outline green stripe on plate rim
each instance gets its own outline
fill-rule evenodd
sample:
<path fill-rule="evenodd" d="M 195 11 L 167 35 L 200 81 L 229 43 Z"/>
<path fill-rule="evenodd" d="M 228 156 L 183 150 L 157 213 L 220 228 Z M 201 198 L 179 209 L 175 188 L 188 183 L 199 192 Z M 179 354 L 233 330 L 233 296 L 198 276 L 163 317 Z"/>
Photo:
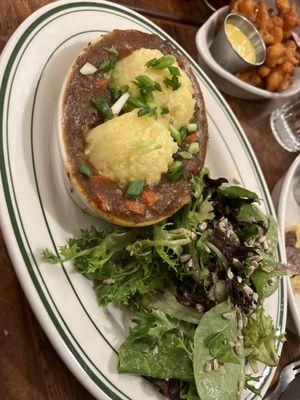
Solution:
<path fill-rule="evenodd" d="M 237 134 L 251 160 L 260 187 L 264 194 L 269 213 L 271 210 L 269 199 L 265 187 L 255 160 L 247 142 L 237 123 L 228 109 L 228 107 L 220 95 L 211 84 L 194 61 L 187 55 L 185 51 L 160 29 L 154 26 L 136 14 L 110 4 L 102 4 L 91 2 L 77 2 L 58 6 L 48 11 L 35 20 L 20 38 L 11 55 L 4 74 L 0 94 L 0 117 L 3 122 L 3 108 L 6 89 L 11 70 L 19 51 L 31 32 L 43 21 L 53 15 L 63 10 L 71 8 L 91 6 L 97 8 L 107 9 L 121 12 L 121 16 L 126 15 L 134 18 L 134 22 L 139 21 L 145 27 L 159 34 L 169 41 L 178 49 L 187 56 L 199 74 L 206 83 L 208 88 L 214 95 L 226 113 L 230 122 Z M 1 173 L 6 201 L 11 221 L 20 250 L 31 278 L 42 301 L 51 319 L 68 347 L 72 352 L 76 350 L 63 331 L 52 310 L 38 282 L 33 270 L 19 231 L 10 196 L 4 161 L 3 144 L 3 134 L 1 125 L 1 139 L 2 143 L 0 155 L 1 159 Z M 101 389 L 113 399 L 118 398 L 100 381 L 97 378 L 84 362 L 80 362 L 76 356 L 77 360 L 87 373 Z M 279 319 L 278 323 L 282 326 L 283 312 L 282 298 L 279 307 Z M 262 383 L 262 386 L 270 373 L 269 372 Z M 281 298 L 282 296 L 282 283 L 281 285 Z"/>
<path fill-rule="evenodd" d="M 10 177 L 12 182 L 12 188 L 16 205 L 17 211 L 24 236 L 32 258 L 37 270 L 38 274 L 49 297 L 57 313 L 62 321 L 68 332 L 78 347 L 98 373 L 104 378 L 117 390 L 128 399 L 131 399 L 121 391 L 106 377 L 103 374 L 92 361 L 84 351 L 70 330 L 65 322 L 54 301 L 42 276 L 38 267 L 38 264 L 32 250 L 22 222 L 21 215 L 18 204 L 16 200 L 14 185 L 13 183 L 10 165 L 10 158 L 8 145 L 7 148 L 8 156 Z M 111 345 L 102 333 L 90 316 L 84 307 L 78 295 L 73 286 L 65 269 L 63 265 L 62 266 L 63 270 L 66 277 L 81 306 L 84 310 L 92 323 L 100 335 L 112 350 L 116 353 L 117 352 Z M 41 199 L 36 176 L 36 171 L 34 162 L 33 149 L 33 144 L 31 139 L 31 144 L 33 168 L 37 189 L 38 196 L 44 218 L 47 229 L 50 235 L 52 242 L 53 240 L 49 226 L 44 210 Z M 109 31 L 84 31 L 73 35 L 65 40 L 53 51 L 43 69 L 40 78 L 38 79 L 37 88 L 38 88 L 42 75 L 46 66 L 48 62 L 54 54 L 58 49 L 60 47 L 69 40 L 81 34 L 93 32 L 103 33 L 107 33 Z M 11 83 L 11 87 L 12 87 L 15 75 L 17 71 L 18 66 L 27 47 L 26 46 L 17 64 Z M 36 89 L 34 98 L 33 109 L 34 110 L 35 99 L 37 91 Z M 57 245 L 53 242 L 55 248 L 56 253 L 57 251 Z M 82 364 L 86 365 L 86 363 L 82 360 Z M 8 128 L 6 131 L 7 135 L 8 135 Z M 8 142 L 8 137 L 7 138 L 7 144 Z M 50 22 L 54 20 L 52 19 Z"/>

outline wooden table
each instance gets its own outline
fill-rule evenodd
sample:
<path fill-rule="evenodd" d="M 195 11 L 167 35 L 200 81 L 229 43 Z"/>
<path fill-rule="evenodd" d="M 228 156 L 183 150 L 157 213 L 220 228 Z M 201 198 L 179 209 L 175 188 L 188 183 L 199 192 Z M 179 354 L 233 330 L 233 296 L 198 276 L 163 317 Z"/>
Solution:
<path fill-rule="evenodd" d="M 0 399 L 5 400 L 78 400 L 92 400 L 92 396 L 81 386 L 65 366 L 53 348 L 37 322 L 30 308 L 16 277 L 3 240 L 0 240 Z M 269 101 L 248 101 L 225 96 L 243 127 L 254 149 L 264 173 L 270 190 L 284 173 L 296 155 L 287 152 L 280 147 L 275 140 L 270 130 L 269 121 L 270 111 L 278 106 L 279 102 Z M 194 39 L 197 29 L 207 19 L 211 12 L 202 0 L 122 0 L 118 2 L 135 9 L 148 17 L 166 31 L 182 45 L 192 56 L 196 59 L 196 49 Z M 0 0 L 0 52 L 19 24 L 35 10 L 41 6 L 50 2 L 49 0 Z M 300 340 L 288 330 L 280 363 L 279 370 L 288 363 L 300 357 Z"/>

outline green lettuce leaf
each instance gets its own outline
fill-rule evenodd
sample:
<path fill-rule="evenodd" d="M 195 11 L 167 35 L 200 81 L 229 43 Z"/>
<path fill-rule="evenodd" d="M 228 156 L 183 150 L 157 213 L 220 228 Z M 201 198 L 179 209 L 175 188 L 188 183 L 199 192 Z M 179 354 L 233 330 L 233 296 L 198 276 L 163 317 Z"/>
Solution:
<path fill-rule="evenodd" d="M 129 373 L 163 379 L 169 379 L 173 378 L 188 381 L 193 380 L 193 369 L 191 360 L 187 353 L 179 345 L 179 339 L 183 337 L 189 339 L 193 338 L 195 330 L 194 325 L 181 321 L 170 318 L 160 310 L 147 311 L 143 310 L 136 315 L 133 321 L 137 325 L 130 330 L 129 336 L 121 346 L 119 352 L 119 366 L 118 368 L 120 373 Z"/>
<path fill-rule="evenodd" d="M 273 321 L 270 316 L 266 316 L 262 306 L 255 310 L 255 312 L 249 319 L 248 325 L 243 330 L 245 351 L 247 355 L 247 359 L 256 371 L 256 362 L 259 361 L 273 367 L 278 364 L 278 357 L 275 346 L 276 340 L 276 331 L 273 325 Z"/>
<path fill-rule="evenodd" d="M 182 247 L 188 244 L 192 241 L 193 233 L 189 230 L 184 228 L 174 229 L 167 229 L 167 225 L 172 225 L 161 223 L 153 225 L 153 236 L 141 240 L 137 240 L 133 243 L 127 246 L 126 249 L 132 255 L 139 257 L 148 257 L 154 250 L 159 256 L 159 257 L 171 267 L 175 269 L 178 264 L 178 257 L 182 252 Z"/>
<path fill-rule="evenodd" d="M 162 311 L 171 317 L 191 323 L 198 325 L 203 313 L 199 312 L 193 308 L 185 306 L 179 303 L 174 295 L 171 292 L 167 291 L 160 295 L 154 293 L 150 295 L 144 297 L 142 301 L 145 307 L 150 306 Z"/>
<path fill-rule="evenodd" d="M 156 261 L 149 263 L 133 259 L 131 262 L 128 262 L 121 265 L 112 262 L 106 264 L 98 274 L 94 282 L 94 285 L 100 304 L 105 306 L 111 302 L 116 301 L 125 305 L 129 305 L 134 300 L 138 300 L 140 296 L 150 293 L 155 289 L 161 287 L 166 279 L 167 270 Z"/>
<path fill-rule="evenodd" d="M 237 322 L 236 318 L 232 319 L 227 319 L 223 317 L 224 313 L 228 313 L 233 311 L 229 300 L 219 304 L 204 314 L 196 330 L 194 338 L 194 376 L 199 397 L 203 400 L 231 400 L 235 398 L 239 382 L 244 380 L 244 369 L 245 359 L 243 354 L 242 343 L 239 339 L 241 346 L 241 354 L 236 356 L 236 363 L 228 362 L 223 363 L 226 372 L 223 376 L 219 371 L 214 371 L 206 372 L 205 367 L 206 363 L 211 361 L 218 352 L 217 347 L 224 338 L 221 334 L 226 338 L 225 342 L 229 344 L 229 341 L 238 342 L 238 337 L 241 333 L 237 327 Z M 227 353 L 227 345 L 223 342 L 221 346 L 226 346 Z"/>
<path fill-rule="evenodd" d="M 69 239 L 66 245 L 59 248 L 59 252 L 60 256 L 57 256 L 45 249 L 43 252 L 43 260 L 54 264 L 72 260 L 75 267 L 82 273 L 89 276 L 93 276 L 99 272 L 103 267 L 115 254 L 128 246 L 130 243 L 135 241 L 140 232 L 138 229 L 128 230 L 123 230 L 119 228 L 114 228 L 109 233 L 99 229 L 92 227 L 88 230 L 81 230 L 79 237 L 74 237 Z"/>
<path fill-rule="evenodd" d="M 197 231 L 199 227 L 199 224 L 207 220 L 210 220 L 214 218 L 213 207 L 212 203 L 210 200 L 211 194 L 209 190 L 207 190 L 203 177 L 209 173 L 208 168 L 203 168 L 200 176 L 192 176 L 191 183 L 193 187 L 193 191 L 190 202 L 185 206 L 181 210 L 175 214 L 172 219 L 177 227 L 189 229 Z"/>

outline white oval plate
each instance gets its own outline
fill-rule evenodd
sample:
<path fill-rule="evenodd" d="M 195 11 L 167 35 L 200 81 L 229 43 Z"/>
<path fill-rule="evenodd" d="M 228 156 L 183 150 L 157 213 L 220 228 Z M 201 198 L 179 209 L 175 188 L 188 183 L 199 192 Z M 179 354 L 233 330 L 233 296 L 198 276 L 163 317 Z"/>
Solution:
<path fill-rule="evenodd" d="M 293 193 L 293 187 L 296 176 L 299 176 L 300 172 L 300 153 L 290 167 L 287 173 L 283 179 L 279 181 L 274 190 L 274 197 L 278 195 L 278 217 L 279 227 L 282 237 L 285 238 L 285 229 L 292 226 L 300 224 L 300 207 L 296 202 Z M 288 282 L 288 291 L 289 307 L 294 324 L 294 328 L 300 337 L 300 294 L 294 294 L 290 280 Z"/>
<path fill-rule="evenodd" d="M 132 11 L 116 4 L 99 1 L 57 1 L 42 8 L 30 16 L 16 31 L 3 52 L 0 67 L 0 74 L 3 78 L 0 93 L 0 114 L 1 126 L 0 161 L 2 188 L 0 192 L 2 228 L 10 255 L 19 279 L 35 313 L 53 345 L 74 374 L 97 399 L 130 400 L 158 399 L 162 397 L 145 379 L 117 373 L 117 349 L 127 335 L 128 317 L 122 310 L 111 307 L 106 310 L 99 308 L 90 282 L 66 264 L 62 268 L 43 263 L 40 256 L 42 248 L 47 247 L 54 250 L 82 228 L 101 224 L 101 221 L 85 214 L 76 207 L 64 190 L 54 133 L 55 115 L 59 93 L 66 73 L 75 57 L 88 42 L 113 29 L 135 29 L 156 33 L 173 44 L 181 53 L 188 55 L 174 40 L 147 19 Z M 193 60 L 189 57 L 204 94 L 208 114 L 210 141 L 207 162 L 214 176 L 224 176 L 257 192 L 262 200 L 262 208 L 269 213 L 274 214 L 269 192 L 253 152 L 240 126 L 225 101 L 211 82 Z M 284 332 L 286 316 L 286 288 L 283 280 L 278 290 L 265 304 L 266 310 L 272 317 L 279 333 Z M 259 385 L 265 393 L 275 369 L 264 367 Z M 254 394 L 246 393 L 245 398 L 253 400 Z"/>

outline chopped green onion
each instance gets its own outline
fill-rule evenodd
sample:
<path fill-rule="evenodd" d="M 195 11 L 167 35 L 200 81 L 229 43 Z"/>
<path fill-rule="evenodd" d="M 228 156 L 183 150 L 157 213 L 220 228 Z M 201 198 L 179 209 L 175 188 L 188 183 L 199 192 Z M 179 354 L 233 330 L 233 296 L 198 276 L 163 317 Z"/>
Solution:
<path fill-rule="evenodd" d="M 181 141 L 180 139 L 181 144 L 184 140 L 187 134 L 187 130 L 186 129 L 182 127 L 179 131 L 180 133 Z"/>
<path fill-rule="evenodd" d="M 153 98 L 152 91 L 155 90 L 151 87 L 140 87 L 140 93 L 142 98 L 146 101 Z"/>
<path fill-rule="evenodd" d="M 148 67 L 159 70 L 170 67 L 175 61 L 175 60 L 174 56 L 170 55 L 165 55 L 161 57 L 157 59 L 158 58 L 154 58 L 147 62 L 145 65 Z"/>
<path fill-rule="evenodd" d="M 113 100 L 117 100 L 120 96 L 119 95 L 119 91 L 114 83 L 110 82 L 109 83 L 107 87 L 111 95 Z"/>
<path fill-rule="evenodd" d="M 156 107 L 152 108 L 150 107 L 146 107 L 141 109 L 138 111 L 138 117 L 141 117 L 147 115 L 152 116 L 156 116 L 157 114 L 157 109 Z"/>
<path fill-rule="evenodd" d="M 130 96 L 127 102 L 134 107 L 139 108 L 143 108 L 147 105 L 143 102 L 137 97 Z"/>
<path fill-rule="evenodd" d="M 198 128 L 196 123 L 189 123 L 191 124 L 187 124 L 186 129 L 187 127 L 187 130 L 189 133 L 196 132 Z"/>
<path fill-rule="evenodd" d="M 171 133 L 171 135 L 176 142 L 179 143 L 181 142 L 181 135 L 179 131 L 172 125 L 169 126 L 169 130 Z"/>
<path fill-rule="evenodd" d="M 144 187 L 146 183 L 145 180 L 138 180 L 130 183 L 126 191 L 125 196 L 128 198 L 135 198 L 139 196 L 143 190 Z"/>
<path fill-rule="evenodd" d="M 93 175 L 92 174 L 90 168 L 85 164 L 80 164 L 79 168 L 79 172 L 83 175 L 89 178 Z"/>
<path fill-rule="evenodd" d="M 146 154 L 158 149 L 159 149 L 163 146 L 159 143 L 156 143 L 150 140 L 144 139 L 140 139 L 129 145 L 127 147 L 135 150 L 139 153 L 144 154 Z"/>
<path fill-rule="evenodd" d="M 115 101 L 119 99 L 124 93 L 128 92 L 129 88 L 129 86 L 127 85 L 122 86 L 120 89 L 117 89 L 116 85 L 114 83 L 110 82 L 107 87 L 111 94 L 113 100 Z"/>
<path fill-rule="evenodd" d="M 172 76 L 172 79 L 166 78 L 164 78 L 163 82 L 167 87 L 171 87 L 173 91 L 178 90 L 181 85 L 177 76 Z"/>
<path fill-rule="evenodd" d="M 197 142 L 193 142 L 189 145 L 188 150 L 189 152 L 194 155 L 195 154 L 199 152 L 200 148 L 199 143 Z"/>
<path fill-rule="evenodd" d="M 160 108 L 155 104 L 152 92 L 156 90 L 159 91 L 163 91 L 159 83 L 152 80 L 149 76 L 145 75 L 140 75 L 134 78 L 136 79 L 132 82 L 139 88 L 140 96 L 136 97 L 131 97 L 128 102 L 128 104 L 138 108 L 143 108 L 137 113 L 140 117 L 148 114 L 148 115 L 157 117 L 158 114 L 161 114 Z"/>
<path fill-rule="evenodd" d="M 106 73 L 115 68 L 115 67 L 117 63 L 117 59 L 118 58 L 114 57 L 113 58 L 105 60 L 100 64 L 99 68 L 98 68 L 101 72 Z"/>
<path fill-rule="evenodd" d="M 170 112 L 169 108 L 166 106 L 162 107 L 161 108 L 161 115 L 162 115 L 166 114 Z"/>
<path fill-rule="evenodd" d="M 119 89 L 121 93 L 121 95 L 129 91 L 129 86 L 128 85 L 124 85 Z"/>
<path fill-rule="evenodd" d="M 113 113 L 110 107 L 104 98 L 99 97 L 97 98 L 93 98 L 92 101 L 93 103 L 105 120 L 106 120 L 110 119 L 114 117 Z"/>
<path fill-rule="evenodd" d="M 177 67 L 169 66 L 168 69 L 172 77 L 171 79 L 166 77 L 163 81 L 164 83 L 167 87 L 170 87 L 174 90 L 172 91 L 178 90 L 181 85 L 178 77 L 179 76 L 181 75 L 179 70 Z"/>
<path fill-rule="evenodd" d="M 122 95 L 111 107 L 111 111 L 112 111 L 114 115 L 118 115 L 121 111 L 125 105 L 129 97 L 129 93 L 127 92 L 123 94 Z"/>
<path fill-rule="evenodd" d="M 118 51 L 116 47 L 114 46 L 110 47 L 111 48 L 104 47 L 105 51 L 106 50 L 117 57 L 118 57 Z"/>
<path fill-rule="evenodd" d="M 145 75 L 140 75 L 136 77 L 135 76 L 135 81 L 132 82 L 139 88 L 146 88 L 152 91 L 156 90 L 158 91 L 162 91 L 160 84 L 157 82 L 152 80 L 149 76 Z"/>
<path fill-rule="evenodd" d="M 178 180 L 180 176 L 184 173 L 185 169 L 185 168 L 184 164 L 180 161 L 174 161 L 169 168 L 168 172 L 167 177 L 170 181 L 174 181 Z"/>
<path fill-rule="evenodd" d="M 80 73 L 84 75 L 90 75 L 94 74 L 97 70 L 97 68 L 93 65 L 90 63 L 88 62 L 84 64 L 80 70 Z"/>
<path fill-rule="evenodd" d="M 179 152 L 178 155 L 184 159 L 192 159 L 193 157 L 193 156 L 190 152 L 186 151 L 181 151 L 183 152 Z"/>
<path fill-rule="evenodd" d="M 179 68 L 173 66 L 169 66 L 168 69 L 171 75 L 174 76 L 181 76 L 181 74 Z"/>

